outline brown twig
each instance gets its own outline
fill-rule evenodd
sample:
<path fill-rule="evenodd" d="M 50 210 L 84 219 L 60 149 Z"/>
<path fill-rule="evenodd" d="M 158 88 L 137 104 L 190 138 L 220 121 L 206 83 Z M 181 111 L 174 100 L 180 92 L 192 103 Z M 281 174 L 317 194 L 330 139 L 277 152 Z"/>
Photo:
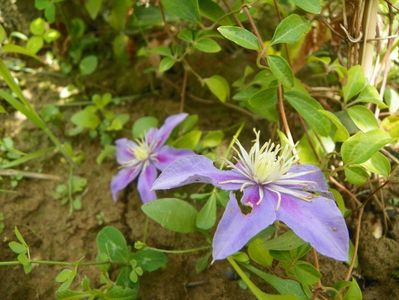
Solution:
<path fill-rule="evenodd" d="M 61 181 L 62 177 L 55 175 L 39 173 L 24 171 L 13 169 L 0 169 L 0 176 L 19 176 L 31 178 L 48 180 Z"/>
<path fill-rule="evenodd" d="M 342 184 L 337 181 L 334 177 L 330 176 L 329 175 L 329 180 L 340 189 L 350 196 L 351 199 L 355 202 L 357 206 L 361 206 L 362 204 L 355 195 Z"/>
<path fill-rule="evenodd" d="M 355 237 L 354 252 L 348 271 L 345 278 L 345 281 L 349 281 L 351 277 L 352 273 L 357 257 L 359 245 L 360 237 L 361 226 L 361 222 L 365 207 L 372 198 L 375 193 L 376 193 L 384 187 L 389 181 L 388 180 L 385 182 L 372 192 L 366 200 L 361 206 L 359 212 L 357 220 Z"/>
<path fill-rule="evenodd" d="M 313 247 L 312 250 L 312 254 L 314 262 L 314 266 L 317 271 L 321 270 L 320 269 L 319 264 L 318 255 L 315 249 Z M 317 284 L 316 288 L 312 296 L 312 300 L 316 300 L 318 296 L 318 295 L 322 289 L 322 286 L 320 278 L 317 283 Z"/>

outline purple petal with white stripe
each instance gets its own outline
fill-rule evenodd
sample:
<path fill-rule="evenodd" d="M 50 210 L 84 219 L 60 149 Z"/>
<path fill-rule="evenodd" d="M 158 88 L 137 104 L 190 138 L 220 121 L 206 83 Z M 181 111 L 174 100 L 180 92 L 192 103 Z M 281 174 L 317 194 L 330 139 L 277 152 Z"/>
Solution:
<path fill-rule="evenodd" d="M 133 167 L 121 169 L 112 179 L 111 184 L 111 188 L 112 196 L 114 201 L 117 201 L 117 194 L 122 190 L 131 182 L 136 178 L 140 171 L 141 167 L 142 166 L 137 166 L 139 167 Z"/>
<path fill-rule="evenodd" d="M 139 175 L 137 188 L 140 195 L 142 201 L 145 203 L 156 199 L 156 194 L 155 192 L 151 190 L 151 188 L 155 180 L 157 175 L 157 171 L 154 165 L 148 165 L 143 168 L 143 169 L 140 175 Z"/>
<path fill-rule="evenodd" d="M 156 137 L 153 137 L 155 138 L 157 147 L 164 145 L 174 128 L 182 122 L 188 115 L 187 113 L 178 113 L 180 114 L 173 115 L 167 118 L 162 126 L 157 130 Z"/>
<path fill-rule="evenodd" d="M 154 163 L 157 168 L 161 170 L 165 169 L 168 165 L 176 160 L 189 155 L 195 155 L 193 154 L 195 153 L 190 150 L 182 149 L 178 149 L 167 146 L 164 146 L 157 152 Z"/>
<path fill-rule="evenodd" d="M 198 155 L 191 155 L 179 159 L 168 165 L 154 183 L 153 190 L 169 189 L 193 183 L 212 183 L 213 185 L 225 190 L 238 190 L 243 183 L 230 183 L 225 181 L 236 181 L 245 179 L 241 175 L 234 171 L 221 171 L 214 166 L 212 161 L 204 156 Z"/>
<path fill-rule="evenodd" d="M 348 261 L 349 246 L 349 233 L 345 221 L 334 200 L 323 197 L 318 197 L 314 198 L 309 202 L 298 199 L 290 195 L 281 194 L 282 198 L 280 208 L 276 213 L 277 219 L 283 222 L 289 227 L 301 238 L 305 241 L 310 243 L 312 247 L 322 254 L 340 261 Z"/>
<path fill-rule="evenodd" d="M 116 158 L 118 163 L 120 164 L 124 164 L 130 161 L 135 159 L 134 155 L 132 150 L 138 145 L 134 142 L 125 138 L 123 138 L 115 141 L 116 147 Z"/>
<path fill-rule="evenodd" d="M 214 260 L 221 260 L 235 253 L 245 246 L 250 239 L 275 221 L 276 217 L 273 203 L 270 198 L 272 195 L 270 192 L 266 191 L 264 200 L 258 205 L 253 207 L 252 211 L 246 215 L 242 213 L 233 192 L 230 193 L 230 199 L 220 222 L 217 228 L 213 241 L 213 251 L 212 255 Z M 259 198 L 258 187 L 248 187 L 244 192 L 242 202 L 251 202 Z"/>

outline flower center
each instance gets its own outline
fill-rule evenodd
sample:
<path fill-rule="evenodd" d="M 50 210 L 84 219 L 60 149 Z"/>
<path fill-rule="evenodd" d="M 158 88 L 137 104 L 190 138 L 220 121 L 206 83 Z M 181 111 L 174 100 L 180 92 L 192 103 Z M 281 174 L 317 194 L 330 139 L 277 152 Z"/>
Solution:
<path fill-rule="evenodd" d="M 145 147 L 137 146 L 133 151 L 134 154 L 137 160 L 143 161 L 147 160 L 150 154 L 149 149 L 148 149 Z"/>
<path fill-rule="evenodd" d="M 260 146 L 260 132 L 255 131 L 256 137 L 254 144 L 248 153 L 237 139 L 235 143 L 236 143 L 237 148 L 235 148 L 237 164 L 235 164 L 228 162 L 229 166 L 239 172 L 250 180 L 262 185 L 265 184 L 270 183 L 279 179 L 288 172 L 292 165 L 297 160 L 292 155 L 291 147 L 285 146 L 284 148 L 269 141 Z"/>
<path fill-rule="evenodd" d="M 153 146 L 149 143 L 147 141 L 145 137 L 144 138 L 135 140 L 136 144 L 137 142 L 137 147 L 135 147 L 132 149 L 131 149 L 137 161 L 146 161 L 150 159 L 153 151 Z"/>

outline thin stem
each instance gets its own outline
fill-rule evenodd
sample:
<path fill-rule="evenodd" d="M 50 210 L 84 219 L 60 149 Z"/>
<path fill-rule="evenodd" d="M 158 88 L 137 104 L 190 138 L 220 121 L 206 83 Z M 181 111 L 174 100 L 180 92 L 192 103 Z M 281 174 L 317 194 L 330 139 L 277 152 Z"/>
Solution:
<path fill-rule="evenodd" d="M 345 281 L 349 281 L 352 275 L 352 272 L 357 258 L 359 245 L 360 237 L 361 226 L 361 222 L 365 207 L 372 198 L 375 193 L 376 193 L 384 187 L 389 182 L 388 180 L 371 193 L 364 203 L 364 204 L 361 205 L 357 221 L 355 237 L 354 252 L 348 271 L 345 278 Z"/>
<path fill-rule="evenodd" d="M 143 242 L 145 243 L 147 239 L 148 231 L 149 219 L 147 215 L 145 219 L 145 220 L 143 236 Z"/>
<path fill-rule="evenodd" d="M 267 294 L 266 294 L 259 289 L 250 279 L 245 273 L 239 266 L 232 257 L 228 257 L 227 259 L 230 264 L 240 277 L 245 283 L 254 295 L 259 299 L 267 299 Z"/>
<path fill-rule="evenodd" d="M 294 145 L 293 137 L 292 136 L 288 123 L 285 110 L 284 103 L 284 98 L 282 85 L 279 82 L 278 87 L 278 105 L 281 118 L 285 132 L 289 141 L 290 141 L 291 145 Z M 297 157 L 297 153 L 293 153 L 296 155 Z M 294 150 L 296 149 L 294 148 L 293 148 Z"/>
<path fill-rule="evenodd" d="M 313 247 L 312 249 L 312 254 L 314 262 L 314 266 L 317 271 L 320 271 L 318 256 L 318 255 L 315 249 Z M 317 299 L 318 295 L 322 290 L 322 286 L 320 278 L 317 283 L 317 286 L 313 294 L 312 299 L 313 300 Z"/>
<path fill-rule="evenodd" d="M 30 260 L 29 262 L 32 264 L 50 265 L 75 266 L 93 266 L 97 265 L 118 264 L 122 264 L 120 263 L 116 263 L 108 261 L 98 262 L 82 262 L 78 261 L 74 262 L 60 261 L 38 260 Z M 21 262 L 17 261 L 0 261 L 0 266 L 6 266 L 21 265 Z"/>
<path fill-rule="evenodd" d="M 0 168 L 0 176 L 21 176 L 29 178 L 41 179 L 48 180 L 61 181 L 62 179 L 60 176 L 48 174 L 38 173 L 13 169 L 5 169 L 1 170 Z"/>
<path fill-rule="evenodd" d="M 358 205 L 356 206 L 361 206 L 362 204 L 355 195 L 342 184 L 337 181 L 334 177 L 330 176 L 329 179 L 332 183 L 333 183 L 340 189 L 349 195 L 352 200 Z"/>
<path fill-rule="evenodd" d="M 204 246 L 195 248 L 179 250 L 173 250 L 163 249 L 152 247 L 150 247 L 146 246 L 145 249 L 149 249 L 154 251 L 166 253 L 173 254 L 182 254 L 195 252 L 207 250 L 211 248 L 210 246 Z"/>
<path fill-rule="evenodd" d="M 185 100 L 186 96 L 187 82 L 188 77 L 188 73 L 186 68 L 184 68 L 183 82 L 181 92 L 180 110 L 180 112 L 183 112 L 184 110 Z"/>

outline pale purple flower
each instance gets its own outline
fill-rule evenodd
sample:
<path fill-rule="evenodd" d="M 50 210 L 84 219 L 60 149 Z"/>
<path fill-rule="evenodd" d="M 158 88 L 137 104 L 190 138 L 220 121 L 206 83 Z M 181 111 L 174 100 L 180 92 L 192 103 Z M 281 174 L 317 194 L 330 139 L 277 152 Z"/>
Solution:
<path fill-rule="evenodd" d="M 142 201 L 145 203 L 156 199 L 156 194 L 151 188 L 157 176 L 157 170 L 163 170 L 169 164 L 178 158 L 188 155 L 194 154 L 191 150 L 177 149 L 167 146 L 165 144 L 173 129 L 187 117 L 187 113 L 181 113 L 168 117 L 165 121 L 164 125 L 158 129 L 152 128 L 147 132 L 143 138 L 133 141 L 124 138 L 116 140 L 116 156 L 117 162 L 121 165 L 121 169 L 113 178 L 111 184 L 111 189 L 113 198 L 116 202 L 118 192 L 124 189 L 127 185 L 138 177 L 137 187 Z"/>
<path fill-rule="evenodd" d="M 196 155 L 187 156 L 169 165 L 161 174 L 153 186 L 153 190 L 167 189 L 195 182 L 201 182 L 210 183 L 219 188 L 232 191 L 239 190 L 243 192 L 241 203 L 251 207 L 251 212 L 245 215 L 241 210 L 233 192 L 230 193 L 230 199 L 215 234 L 213 241 L 213 259 L 217 260 L 226 258 L 243 248 L 250 239 L 277 220 L 283 222 L 289 227 L 301 238 L 322 254 L 340 261 L 348 261 L 349 236 L 345 221 L 330 193 L 322 172 L 316 166 L 295 164 L 297 160 L 291 155 L 292 149 L 268 142 L 261 147 L 259 141 L 259 133 L 256 133 L 256 141 L 248 153 L 237 140 L 238 149 L 235 149 L 237 155 L 235 164 L 227 162 L 231 170 L 220 170 L 214 167 L 213 162 L 204 156 Z"/>

